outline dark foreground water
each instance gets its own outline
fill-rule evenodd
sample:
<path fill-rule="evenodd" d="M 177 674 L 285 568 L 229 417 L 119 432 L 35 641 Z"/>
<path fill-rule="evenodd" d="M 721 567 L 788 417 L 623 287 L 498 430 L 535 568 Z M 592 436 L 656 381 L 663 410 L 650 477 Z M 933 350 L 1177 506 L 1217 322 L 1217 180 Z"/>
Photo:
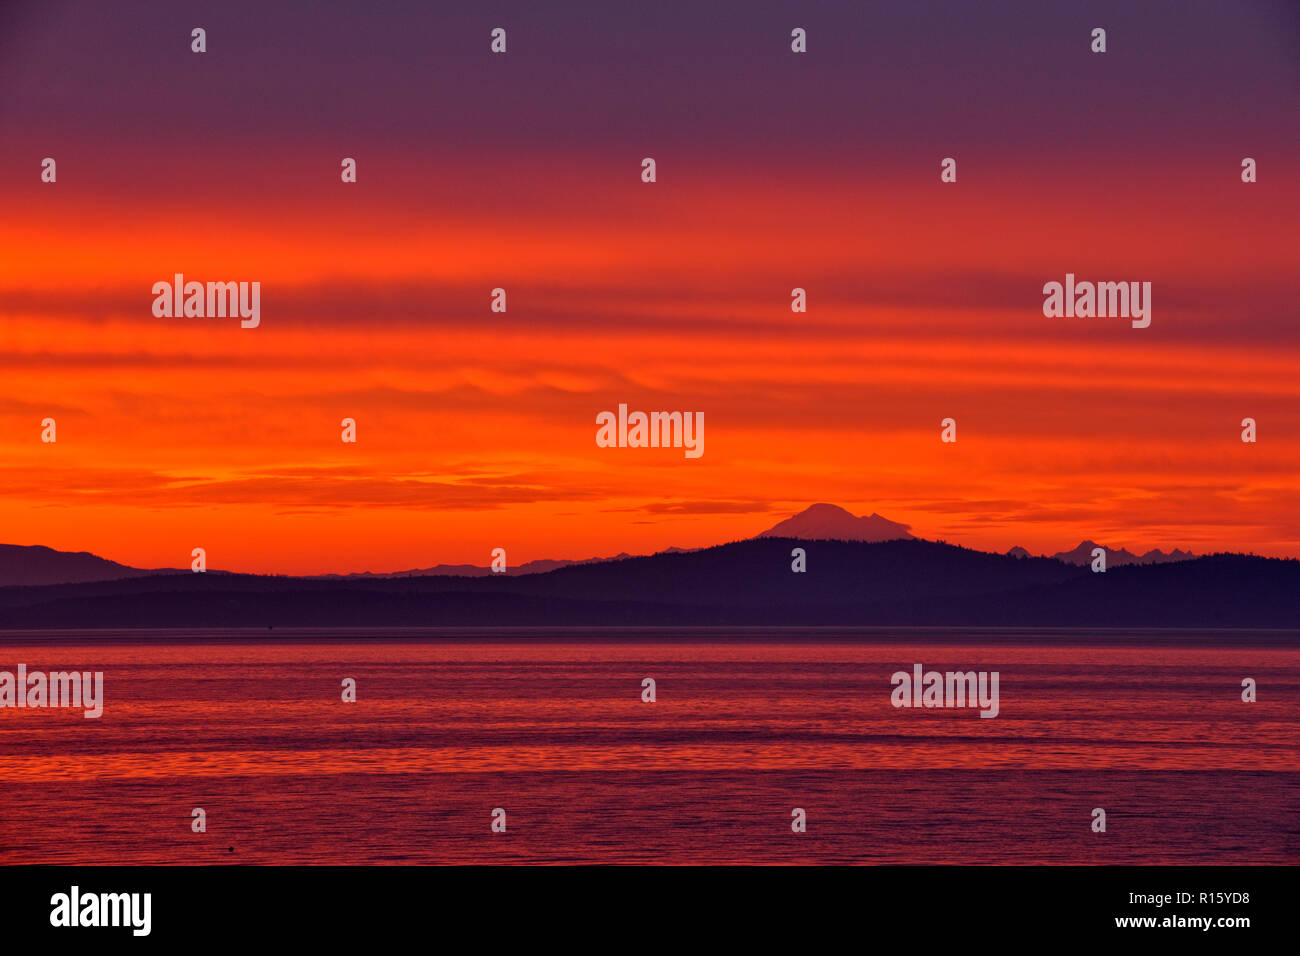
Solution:
<path fill-rule="evenodd" d="M 1189 636 L 1105 633 L 1006 636 L 902 632 L 858 636 L 616 633 L 447 640 L 424 634 L 344 641 L 333 635 L 165 634 L 94 636 L 0 633 L 0 670 L 103 670 L 105 713 L 90 721 L 78 710 L 0 708 L 0 862 L 139 863 L 655 862 L 660 863 L 1300 863 L 1300 634 Z M 982 720 L 974 709 L 895 709 L 890 676 L 919 662 L 927 669 L 999 671 L 999 716 Z M 1258 702 L 1240 700 L 1245 676 L 1259 682 Z M 791 810 L 806 810 L 807 833 L 791 832 Z M 206 810 L 207 833 L 191 832 L 192 810 Z M 341 681 L 357 681 L 357 702 L 341 702 Z M 657 702 L 641 701 L 645 676 L 656 680 Z M 1106 810 L 1106 833 L 1092 832 L 1093 808 Z M 505 809 L 506 833 L 491 832 L 493 809 Z"/>

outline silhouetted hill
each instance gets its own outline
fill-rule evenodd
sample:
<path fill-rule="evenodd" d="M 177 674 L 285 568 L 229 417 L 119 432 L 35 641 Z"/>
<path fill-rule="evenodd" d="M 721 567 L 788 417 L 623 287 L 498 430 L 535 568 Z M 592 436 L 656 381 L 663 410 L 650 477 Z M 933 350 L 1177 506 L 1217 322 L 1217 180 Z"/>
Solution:
<path fill-rule="evenodd" d="M 62 552 L 47 547 L 0 544 L 0 582 L 7 585 L 38 585 L 111 580 L 160 574 L 166 571 L 139 569 L 123 565 L 86 552 Z"/>
<path fill-rule="evenodd" d="M 740 625 L 1166 627 L 1300 627 L 1300 561 L 1222 554 L 1174 563 L 1117 567 L 1100 574 L 1053 559 L 990 554 L 918 539 L 864 542 L 759 538 L 700 550 L 569 566 L 548 573 L 519 576 L 320 579 L 239 575 L 183 574 L 53 586 L 0 588 L 0 628 L 374 626 Z M 791 572 L 791 549 L 806 550 L 807 572 Z"/>
<path fill-rule="evenodd" d="M 323 574 L 306 576 L 313 579 L 334 580 L 374 579 L 416 577 L 432 575 L 477 577 L 500 573 L 509 576 L 518 576 L 542 573 L 571 565 L 621 559 L 630 556 L 625 552 L 611 558 L 569 559 L 537 559 L 515 566 L 507 566 L 506 571 L 496 572 L 489 566 L 467 564 L 453 565 L 440 564 L 427 568 L 393 572 L 357 572 L 346 574 Z"/>

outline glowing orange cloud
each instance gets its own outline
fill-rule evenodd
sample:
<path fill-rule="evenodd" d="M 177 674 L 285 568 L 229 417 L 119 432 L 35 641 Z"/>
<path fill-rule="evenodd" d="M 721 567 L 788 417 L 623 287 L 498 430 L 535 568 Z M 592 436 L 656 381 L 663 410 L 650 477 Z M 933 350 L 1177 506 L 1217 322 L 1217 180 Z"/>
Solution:
<path fill-rule="evenodd" d="M 228 187 L 179 187 L 163 200 L 60 183 L 54 193 L 14 187 L 0 231 L 0 521 L 6 541 L 91 551 L 137 566 L 184 566 L 192 546 L 206 547 L 212 567 L 271 572 L 385 570 L 487 560 L 492 547 L 507 547 L 511 562 L 708 544 L 753 534 L 812 501 L 827 500 L 910 524 L 916 534 L 991 549 L 1060 550 L 1088 537 L 1140 551 L 1156 546 L 1300 553 L 1299 335 L 1289 317 L 1296 199 L 1217 187 L 1193 169 L 1151 191 L 1108 169 L 1082 174 L 1080 192 L 1125 207 L 1132 229 L 1062 201 L 1051 177 L 1005 174 L 945 187 L 917 176 L 746 174 L 719 163 L 647 186 L 571 165 L 531 167 L 528 181 L 469 161 L 432 186 L 401 165 L 373 185 L 232 194 Z M 1041 286 L 1067 272 L 1154 282 L 1154 324 L 1141 332 L 1121 321 L 1044 319 Z M 597 449 L 595 415 L 624 401 L 645 409 L 703 409 L 708 451 L 697 461 L 667 449 Z M 262 327 L 242 331 L 237 320 L 153 318 L 150 285 L 179 270 L 198 280 L 262 282 Z M 1259 443 L 1238 440 L 1243 417 L 1259 421 Z M 957 419 L 958 443 L 939 442 L 939 421 Z M 488 311 L 493 287 L 508 290 L 508 312 Z M 43 418 L 58 420 L 58 443 L 39 441 Z M 358 421 L 357 444 L 340 442 L 342 418 Z M 792 288 L 807 289 L 808 312 L 790 312 Z M 194 219 L 193 208 L 219 208 L 220 216 Z"/>

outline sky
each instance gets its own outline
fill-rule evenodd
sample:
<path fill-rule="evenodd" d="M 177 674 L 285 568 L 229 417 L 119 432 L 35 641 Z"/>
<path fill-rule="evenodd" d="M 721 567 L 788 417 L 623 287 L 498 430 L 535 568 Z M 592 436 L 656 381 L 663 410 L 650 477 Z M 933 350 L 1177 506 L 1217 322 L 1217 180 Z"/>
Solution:
<path fill-rule="evenodd" d="M 1300 556 L 1300 241 L 1300 8 L 1288 3 L 774 3 L 536 4 L 140 2 L 123 11 L 91 2 L 11 2 L 0 7 L 0 541 L 93 552 L 138 567 L 184 567 L 199 546 L 213 568 L 274 573 L 381 571 L 488 560 L 502 546 L 510 563 L 700 546 L 751 536 L 815 501 L 908 523 L 915 535 L 990 550 L 1064 551 L 1086 538 L 1140 552 L 1155 547 Z M 260 281 L 262 322 L 153 316 L 152 284 L 179 272 L 196 281 Z M 1072 271 L 1080 280 L 1152 282 L 1151 327 L 1115 318 L 1045 318 L 1042 287 Z M 596 446 L 596 415 L 618 408 L 704 412 L 705 453 Z M 340 182 L 341 158 L 357 159 L 357 183 Z M 1242 158 L 1258 161 L 1258 183 L 1241 183 Z M 507 53 L 489 52 L 493 27 L 507 30 Z M 957 182 L 940 182 L 942 158 L 957 159 Z M 1107 29 L 1107 53 L 1090 52 L 1093 28 Z M 790 51 L 792 28 L 807 30 L 807 53 Z M 192 28 L 207 30 L 207 52 L 190 52 Z M 793 288 L 807 289 L 808 312 L 790 311 Z M 357 420 L 357 443 L 339 440 L 344 417 Z M 1257 420 L 1258 442 L 1240 441 L 1244 417 Z M 57 182 L 41 182 L 42 158 L 57 160 Z M 656 159 L 657 182 L 641 182 L 642 158 Z M 43 418 L 57 420 L 57 442 L 41 442 Z M 507 313 L 489 310 L 496 287 L 507 290 Z M 939 441 L 946 417 L 957 420 L 957 442 Z"/>

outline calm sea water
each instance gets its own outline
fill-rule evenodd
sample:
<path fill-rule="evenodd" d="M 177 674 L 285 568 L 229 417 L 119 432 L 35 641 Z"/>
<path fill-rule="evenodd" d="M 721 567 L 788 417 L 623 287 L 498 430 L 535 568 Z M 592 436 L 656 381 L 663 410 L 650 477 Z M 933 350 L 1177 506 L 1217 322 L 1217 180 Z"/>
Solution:
<path fill-rule="evenodd" d="M 1189 636 L 1118 633 L 1033 635 L 895 632 L 844 636 L 641 632 L 445 640 L 428 632 L 345 640 L 333 634 L 258 635 L 213 632 L 182 639 L 173 634 L 0 635 L 0 670 L 103 670 L 106 708 L 98 721 L 72 710 L 0 709 L 0 863 L 439 863 L 443 862 L 872 863 L 1300 863 L 1300 634 Z M 976 710 L 909 710 L 890 706 L 890 674 L 920 661 L 927 669 L 1000 671 L 1000 716 L 982 720 Z M 1258 703 L 1240 701 L 1243 677 L 1259 682 Z M 807 810 L 807 833 L 790 832 L 794 807 Z M 356 679 L 358 702 L 341 702 L 341 680 Z M 207 833 L 191 832 L 191 810 L 206 810 Z M 643 677 L 657 681 L 657 702 L 641 702 Z M 1107 833 L 1090 830 L 1095 807 L 1107 810 Z M 506 833 L 490 832 L 492 811 L 506 810 Z"/>

